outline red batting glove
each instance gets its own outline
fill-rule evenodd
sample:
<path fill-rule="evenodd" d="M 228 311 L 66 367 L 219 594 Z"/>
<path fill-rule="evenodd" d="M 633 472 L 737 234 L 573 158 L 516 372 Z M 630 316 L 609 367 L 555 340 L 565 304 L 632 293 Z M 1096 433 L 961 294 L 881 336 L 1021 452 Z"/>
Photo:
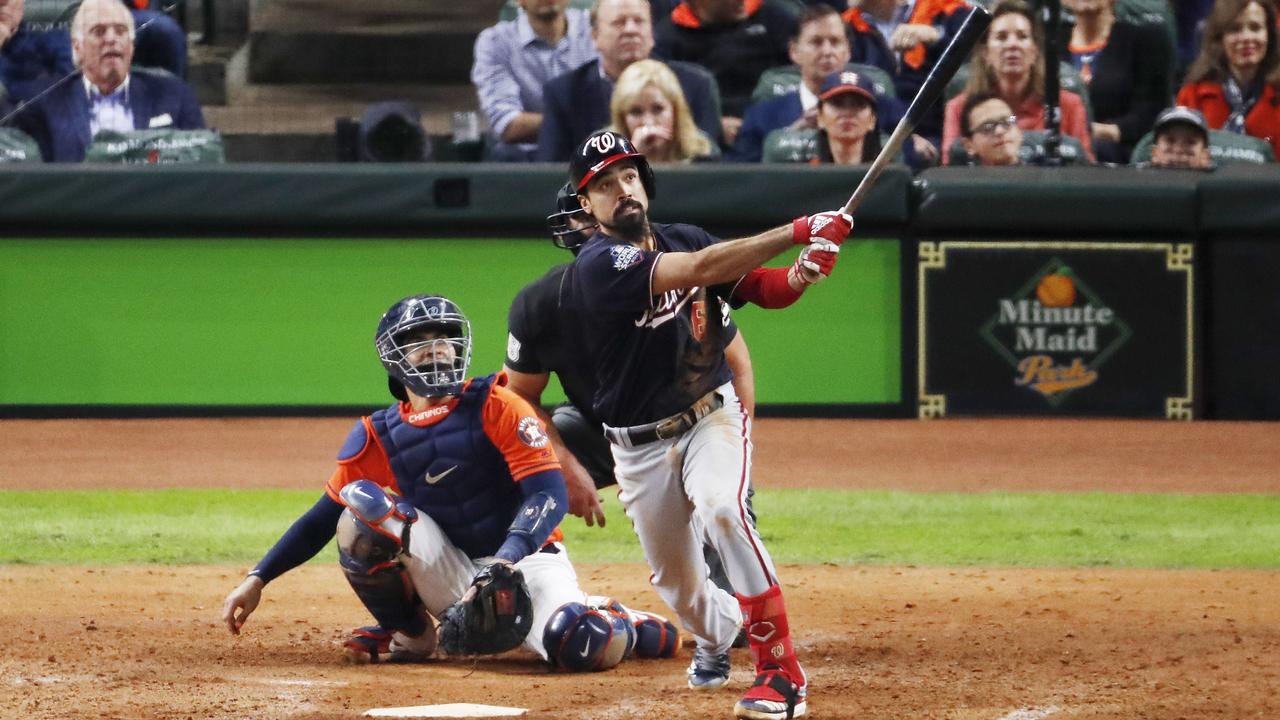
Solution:
<path fill-rule="evenodd" d="M 817 240 L 810 244 L 800 253 L 792 267 L 791 272 L 802 285 L 807 286 L 815 284 L 827 278 L 830 274 L 838 258 L 839 246 L 823 240 Z"/>
<path fill-rule="evenodd" d="M 853 217 L 841 211 L 828 211 L 804 217 L 796 218 L 793 222 L 793 243 L 802 245 L 821 240 L 839 245 L 845 240 L 851 230 L 853 223 Z"/>

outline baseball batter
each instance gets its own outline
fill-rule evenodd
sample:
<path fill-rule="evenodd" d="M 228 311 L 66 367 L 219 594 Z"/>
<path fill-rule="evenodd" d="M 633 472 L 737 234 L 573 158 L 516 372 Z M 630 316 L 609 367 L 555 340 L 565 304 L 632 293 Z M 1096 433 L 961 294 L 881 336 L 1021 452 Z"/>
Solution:
<path fill-rule="evenodd" d="M 596 376 L 589 356 L 583 352 L 582 325 L 568 297 L 570 287 L 566 277 L 570 264 L 557 265 L 518 292 L 509 310 L 507 355 L 504 367 L 510 388 L 538 410 L 551 373 L 556 374 L 569 401 L 555 408 L 549 419 L 542 411 L 539 415 L 548 423 L 548 434 L 564 471 L 569 497 L 569 512 L 584 517 L 588 525 L 606 522 L 596 491 L 616 484 L 610 445 L 591 406 L 595 391 Z M 556 211 L 546 218 L 553 243 L 576 254 L 596 230 L 595 220 L 581 210 L 576 189 L 567 182 L 556 195 Z M 726 312 L 726 360 L 733 373 L 733 384 L 749 415 L 754 411 L 753 375 L 747 345 Z M 712 580 L 727 592 L 733 592 L 713 547 L 708 544 L 703 547 Z M 745 634 L 740 634 L 734 645 L 746 647 Z"/>
<path fill-rule="evenodd" d="M 292 526 L 224 602 L 223 618 L 230 632 L 237 635 L 259 603 L 264 585 L 312 557 L 337 533 L 340 562 L 349 583 L 378 624 L 356 630 L 343 649 L 349 662 L 415 661 L 430 657 L 438 643 L 433 623 L 461 601 L 470 601 L 495 577 L 514 578 L 508 638 L 439 636 L 444 648 L 468 647 L 460 652 L 500 652 L 520 644 L 553 663 L 569 669 L 605 669 L 632 652 L 656 657 L 674 654 L 677 642 L 671 623 L 603 601 L 594 606 L 580 587 L 557 527 L 567 507 L 564 480 L 541 421 L 528 404 L 505 387 L 505 375 L 466 378 L 472 347 L 469 321 L 455 303 L 441 296 L 422 295 L 401 299 L 382 316 L 374 341 L 397 403 L 358 420 L 338 454 L 338 466 L 319 501 Z"/>
<path fill-rule="evenodd" d="M 690 688 L 714 690 L 729 680 L 729 648 L 740 624 L 745 623 L 758 677 L 735 707 L 736 717 L 777 720 L 806 714 L 808 682 L 792 647 L 786 610 L 773 562 L 746 510 L 751 467 L 751 420 L 735 390 L 726 360 L 722 302 L 737 306 L 749 301 L 767 309 L 785 307 L 830 273 L 853 219 L 840 212 L 819 213 L 749 238 L 723 242 L 693 225 L 651 223 L 646 215 L 656 184 L 650 165 L 625 137 L 605 130 L 589 136 L 575 151 L 568 170 L 583 209 L 599 222 L 598 232 L 582 247 L 568 275 L 597 378 L 593 407 L 611 443 L 621 501 L 639 538 L 658 591 L 698 642 L 688 674 Z M 716 546 L 737 599 L 710 583 L 700 549 L 704 538 Z M 791 268 L 768 269 L 759 266 L 797 243 L 805 247 Z"/>

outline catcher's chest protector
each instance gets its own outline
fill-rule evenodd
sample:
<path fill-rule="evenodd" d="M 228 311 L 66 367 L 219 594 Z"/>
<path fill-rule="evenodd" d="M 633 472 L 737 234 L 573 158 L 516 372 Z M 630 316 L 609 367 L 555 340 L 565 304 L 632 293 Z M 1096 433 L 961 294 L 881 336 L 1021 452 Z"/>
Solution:
<path fill-rule="evenodd" d="M 518 484 L 513 481 L 505 459 L 484 433 L 482 412 L 491 387 L 491 378 L 474 378 L 447 418 L 427 427 L 417 427 L 402 420 L 397 405 L 381 410 L 371 416 L 371 423 L 386 453 L 400 489 L 416 508 L 430 516 L 456 546 L 472 558 L 492 555 L 501 545 L 522 498 Z"/>

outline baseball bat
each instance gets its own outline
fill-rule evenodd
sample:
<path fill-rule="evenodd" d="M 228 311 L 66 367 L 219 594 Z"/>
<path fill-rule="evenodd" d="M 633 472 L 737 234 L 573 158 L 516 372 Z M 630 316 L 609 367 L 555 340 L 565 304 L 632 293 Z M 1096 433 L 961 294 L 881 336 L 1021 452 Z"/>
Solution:
<path fill-rule="evenodd" d="M 875 180 L 896 154 L 929 108 L 934 104 L 962 63 L 967 60 L 972 50 L 991 22 L 991 14 L 979 5 L 974 7 L 929 74 L 891 135 L 874 160 L 869 169 L 844 207 L 843 212 L 851 215 L 862 202 Z"/>

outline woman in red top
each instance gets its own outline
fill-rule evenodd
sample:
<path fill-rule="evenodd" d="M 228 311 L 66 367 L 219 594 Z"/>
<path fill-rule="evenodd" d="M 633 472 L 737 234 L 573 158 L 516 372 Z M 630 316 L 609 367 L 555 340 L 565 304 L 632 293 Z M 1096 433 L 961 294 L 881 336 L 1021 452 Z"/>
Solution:
<path fill-rule="evenodd" d="M 975 50 L 971 63 L 971 74 L 965 91 L 947 103 L 944 114 L 943 147 L 944 163 L 949 160 L 950 146 L 961 137 L 960 118 L 968 93 L 994 94 L 1004 100 L 1014 111 L 1019 127 L 1024 130 L 1044 129 L 1044 31 L 1029 5 L 1021 0 L 999 0 L 992 9 L 993 18 L 982 44 Z M 1061 114 L 1061 133 L 1079 138 L 1090 160 L 1094 159 L 1088 117 L 1083 101 L 1077 94 L 1064 90 L 1058 95 Z"/>
<path fill-rule="evenodd" d="M 1280 157 L 1280 52 L 1277 48 L 1277 13 L 1272 0 L 1218 0 L 1206 22 L 1200 54 L 1187 73 L 1186 83 L 1178 93 L 1177 104 L 1201 110 L 1210 127 L 1266 139 Z"/>

